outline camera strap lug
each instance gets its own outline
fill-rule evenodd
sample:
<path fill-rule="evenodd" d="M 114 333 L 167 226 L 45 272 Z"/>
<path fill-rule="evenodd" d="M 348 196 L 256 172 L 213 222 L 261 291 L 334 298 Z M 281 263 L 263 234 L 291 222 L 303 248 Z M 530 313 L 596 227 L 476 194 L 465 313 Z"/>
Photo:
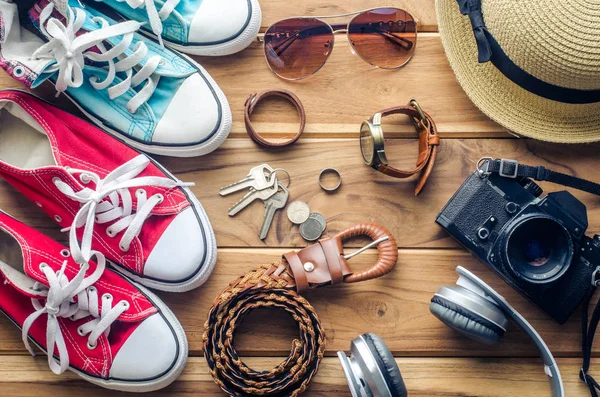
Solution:
<path fill-rule="evenodd" d="M 490 164 L 494 159 L 490 157 L 481 157 L 476 164 L 476 169 L 478 174 L 480 178 L 484 178 L 486 176 L 492 174 L 489 170 L 490 166 Z"/>

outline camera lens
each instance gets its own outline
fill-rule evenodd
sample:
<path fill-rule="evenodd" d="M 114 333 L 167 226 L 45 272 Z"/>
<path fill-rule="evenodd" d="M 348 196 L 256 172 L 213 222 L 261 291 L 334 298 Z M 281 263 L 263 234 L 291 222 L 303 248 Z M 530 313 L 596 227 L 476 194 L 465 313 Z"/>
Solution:
<path fill-rule="evenodd" d="M 573 258 L 573 248 L 571 236 L 563 225 L 554 220 L 544 216 L 530 216 L 517 221 L 508 231 L 504 253 L 509 266 L 518 277 L 525 281 L 535 283 L 546 283 L 551 282 L 561 277 L 568 268 Z"/>

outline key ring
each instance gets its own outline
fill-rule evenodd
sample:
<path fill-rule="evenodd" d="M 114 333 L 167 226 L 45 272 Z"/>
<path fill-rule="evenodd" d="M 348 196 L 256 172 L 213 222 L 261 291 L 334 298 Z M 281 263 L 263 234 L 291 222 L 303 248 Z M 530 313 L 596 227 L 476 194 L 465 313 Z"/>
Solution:
<path fill-rule="evenodd" d="M 288 182 L 286 186 L 285 184 L 285 188 L 289 188 L 289 187 L 291 183 L 291 177 L 290 175 L 285 169 L 281 168 L 276 168 L 269 172 L 269 173 L 267 177 L 270 180 L 273 174 L 275 174 L 276 176 L 277 171 L 280 171 L 286 174 L 288 178 Z"/>
<path fill-rule="evenodd" d="M 327 192 L 333 192 L 337 190 L 341 185 L 342 183 L 342 178 L 340 172 L 335 168 L 324 168 L 320 173 L 319 175 L 318 182 L 321 188 Z M 337 184 L 333 187 L 327 187 L 323 185 L 322 181 L 323 175 L 328 173 L 332 173 L 336 175 L 338 179 L 338 180 Z"/>

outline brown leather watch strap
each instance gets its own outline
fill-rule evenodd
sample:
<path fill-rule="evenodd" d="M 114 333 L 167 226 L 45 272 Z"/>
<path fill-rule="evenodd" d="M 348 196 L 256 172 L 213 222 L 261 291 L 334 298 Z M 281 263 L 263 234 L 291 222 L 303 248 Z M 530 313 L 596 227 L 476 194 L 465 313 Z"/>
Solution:
<path fill-rule="evenodd" d="M 424 187 L 432 171 L 437 156 L 437 152 L 440 140 L 436 125 L 428 113 L 423 112 L 424 120 L 418 109 L 411 105 L 389 108 L 379 112 L 382 117 L 394 114 L 406 114 L 412 118 L 419 136 L 419 153 L 415 168 L 411 170 L 400 170 L 388 165 L 380 164 L 377 169 L 381 172 L 387 175 L 398 178 L 408 178 L 420 172 L 420 176 L 415 189 L 415 195 L 418 195 Z"/>
<path fill-rule="evenodd" d="M 258 94 L 254 93 L 249 96 L 245 103 L 245 109 L 244 113 L 246 130 L 250 138 L 260 145 L 269 148 L 284 147 L 290 145 L 299 139 L 304 130 L 306 122 L 306 117 L 304 108 L 299 98 L 291 92 L 283 89 L 273 89 L 264 91 Z M 296 135 L 290 139 L 282 142 L 273 142 L 265 139 L 254 129 L 250 117 L 259 102 L 263 99 L 274 96 L 283 98 L 291 102 L 296 107 L 300 120 L 300 128 Z"/>

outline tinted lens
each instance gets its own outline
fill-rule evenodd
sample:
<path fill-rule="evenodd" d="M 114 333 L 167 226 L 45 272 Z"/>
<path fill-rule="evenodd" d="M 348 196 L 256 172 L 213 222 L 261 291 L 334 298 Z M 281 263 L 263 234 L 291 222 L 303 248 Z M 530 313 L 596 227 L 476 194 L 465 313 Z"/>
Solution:
<path fill-rule="evenodd" d="M 360 133 L 360 142 L 362 155 L 365 162 L 370 165 L 373 159 L 374 151 L 374 143 L 370 128 L 368 122 L 363 122 Z"/>
<path fill-rule="evenodd" d="M 564 227 L 551 219 L 533 217 L 520 222 L 511 230 L 508 241 L 506 254 L 511 267 L 519 277 L 529 282 L 540 283 L 552 281 L 564 273 L 571 263 L 572 258 L 571 237 Z"/>
<path fill-rule="evenodd" d="M 322 21 L 312 18 L 292 18 L 278 22 L 270 27 L 265 34 L 265 54 L 269 65 L 273 71 L 282 78 L 291 79 L 299 79 L 310 76 L 322 67 L 331 53 L 334 39 L 332 28 Z"/>
<path fill-rule="evenodd" d="M 356 16 L 349 24 L 348 37 L 356 53 L 369 63 L 375 66 L 388 69 L 399 67 L 403 65 L 411 58 L 416 46 L 416 24 L 412 16 L 404 10 L 393 8 L 381 8 L 364 12 Z"/>

